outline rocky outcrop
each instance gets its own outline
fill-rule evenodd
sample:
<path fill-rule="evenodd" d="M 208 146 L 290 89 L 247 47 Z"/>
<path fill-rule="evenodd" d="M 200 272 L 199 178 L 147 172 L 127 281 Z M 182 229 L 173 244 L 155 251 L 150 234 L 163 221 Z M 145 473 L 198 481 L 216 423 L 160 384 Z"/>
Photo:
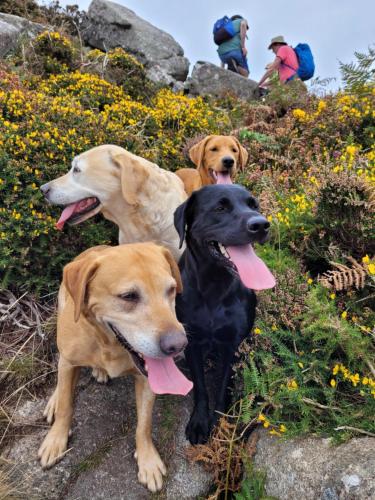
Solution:
<path fill-rule="evenodd" d="M 375 438 L 370 437 L 356 438 L 339 446 L 332 445 L 329 439 L 310 438 L 283 440 L 274 437 L 263 431 L 260 435 L 257 445 L 257 451 L 254 459 L 256 467 L 263 469 L 267 472 L 267 479 L 266 488 L 267 494 L 282 500 L 298 499 L 309 500 L 367 500 L 375 498 Z"/>
<path fill-rule="evenodd" d="M 31 22 L 21 17 L 9 14 L 0 13 L 0 57 L 2 58 L 17 49 L 19 45 L 22 41 L 35 36 L 46 28 L 39 24 Z"/>
<path fill-rule="evenodd" d="M 185 85 L 185 92 L 194 95 L 208 95 L 220 97 L 227 93 L 233 94 L 243 100 L 249 100 L 259 97 L 258 85 L 255 81 L 245 78 L 238 74 L 219 67 L 211 63 L 199 61 L 194 66 L 191 77 L 187 81 Z"/>
<path fill-rule="evenodd" d="M 88 25 L 84 33 L 85 42 L 91 46 L 103 50 L 119 47 L 134 55 L 145 66 L 147 75 L 151 80 L 174 86 L 175 82 L 184 82 L 187 76 L 190 62 L 185 58 L 182 47 L 174 40 L 172 36 L 161 30 L 139 17 L 131 10 L 121 5 L 105 0 L 93 0 L 88 10 Z"/>
<path fill-rule="evenodd" d="M 117 499 L 146 500 L 151 498 L 150 492 L 137 481 L 137 466 L 134 457 L 136 417 L 134 382 L 131 377 L 114 379 L 107 385 L 99 384 L 91 378 L 88 370 L 83 370 L 77 389 L 77 396 L 75 400 L 72 433 L 69 443 L 69 451 L 61 462 L 49 470 L 43 472 L 36 458 L 38 449 L 49 427 L 41 418 L 47 400 L 28 401 L 18 408 L 14 415 L 13 423 L 20 429 L 27 427 L 31 432 L 22 436 L 5 450 L 4 457 L 12 472 L 12 483 L 17 484 L 17 490 L 25 494 L 18 497 L 42 500 L 57 500 L 63 498 L 67 500 L 87 499 L 98 500 Z M 192 395 L 183 398 L 178 396 L 164 396 L 158 397 L 154 408 L 153 435 L 156 445 L 168 471 L 162 491 L 156 497 L 161 500 L 192 500 L 196 498 L 205 498 L 211 484 L 212 478 L 201 466 L 189 463 L 185 457 L 185 449 L 188 444 L 185 438 L 185 427 L 189 418 L 192 405 Z"/>

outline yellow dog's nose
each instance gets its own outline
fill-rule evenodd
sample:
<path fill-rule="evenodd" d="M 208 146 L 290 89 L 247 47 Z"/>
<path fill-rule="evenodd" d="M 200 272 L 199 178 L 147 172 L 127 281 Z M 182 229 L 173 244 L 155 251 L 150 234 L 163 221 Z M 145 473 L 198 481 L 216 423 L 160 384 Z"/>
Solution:
<path fill-rule="evenodd" d="M 174 332 L 169 332 L 161 336 L 160 341 L 160 348 L 163 353 L 169 356 L 172 356 L 179 353 L 186 347 L 187 343 L 187 339 L 185 334 L 179 331 L 172 331 Z"/>

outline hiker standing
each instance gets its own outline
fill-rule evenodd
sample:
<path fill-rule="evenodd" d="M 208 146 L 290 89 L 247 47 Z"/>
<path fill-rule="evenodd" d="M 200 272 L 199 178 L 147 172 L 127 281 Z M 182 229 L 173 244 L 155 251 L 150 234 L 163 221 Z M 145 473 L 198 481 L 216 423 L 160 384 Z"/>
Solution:
<path fill-rule="evenodd" d="M 296 53 L 295 52 L 292 47 L 288 46 L 283 36 L 278 36 L 272 39 L 268 49 L 273 51 L 276 57 L 272 63 L 268 65 L 265 73 L 259 82 L 259 87 L 266 86 L 270 83 L 268 81 L 274 71 L 278 71 L 280 81 L 285 83 L 295 78 L 298 70 L 299 65 Z"/>
<path fill-rule="evenodd" d="M 248 23 L 241 15 L 235 15 L 230 18 L 226 16 L 216 22 L 213 30 L 215 43 L 219 46 L 217 50 L 219 56 L 222 63 L 222 68 L 226 63 L 229 71 L 236 72 L 245 77 L 248 77 L 249 73 L 247 58 L 247 50 L 245 45 L 246 37 L 246 33 L 248 29 Z"/>

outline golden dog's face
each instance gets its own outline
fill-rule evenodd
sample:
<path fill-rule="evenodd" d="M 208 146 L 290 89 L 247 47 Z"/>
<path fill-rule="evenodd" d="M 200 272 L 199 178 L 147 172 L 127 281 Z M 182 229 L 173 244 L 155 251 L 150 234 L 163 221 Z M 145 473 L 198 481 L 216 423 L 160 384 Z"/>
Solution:
<path fill-rule="evenodd" d="M 74 301 L 75 321 L 79 320 L 81 314 L 93 320 L 117 337 L 122 344 L 124 339 L 133 350 L 142 355 L 155 358 L 176 354 L 184 348 L 187 342 L 185 331 L 175 316 L 175 300 L 176 292 L 181 290 L 181 279 L 177 265 L 168 250 L 152 243 L 129 244 L 116 247 L 101 247 L 90 249 L 64 268 L 64 283 Z M 165 337 L 169 339 L 167 343 L 172 352 L 166 353 Z"/>
<path fill-rule="evenodd" d="M 117 146 L 111 145 L 103 145 L 91 149 L 73 158 L 71 169 L 68 173 L 41 186 L 41 190 L 49 203 L 63 206 L 65 214 L 62 221 L 62 227 L 65 221 L 71 224 L 77 224 L 96 214 L 111 203 L 116 197 L 120 197 L 130 204 L 135 204 L 135 195 L 140 185 L 144 182 L 148 175 L 142 164 L 142 159 Z"/>
<path fill-rule="evenodd" d="M 201 172 L 210 177 L 216 183 L 218 174 L 227 175 L 233 178 L 238 170 L 244 167 L 248 158 L 248 153 L 240 144 L 237 138 L 233 136 L 225 136 L 211 135 L 201 141 L 190 149 L 189 154 L 191 159 Z"/>

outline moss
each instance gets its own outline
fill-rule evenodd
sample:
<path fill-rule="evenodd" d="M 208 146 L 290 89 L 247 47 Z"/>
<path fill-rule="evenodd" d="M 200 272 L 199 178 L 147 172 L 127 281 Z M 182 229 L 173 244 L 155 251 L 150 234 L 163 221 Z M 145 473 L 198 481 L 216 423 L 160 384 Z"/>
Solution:
<path fill-rule="evenodd" d="M 112 441 L 108 441 L 102 445 L 76 465 L 74 466 L 73 475 L 77 477 L 81 474 L 94 469 L 98 467 L 111 449 L 112 447 Z"/>

